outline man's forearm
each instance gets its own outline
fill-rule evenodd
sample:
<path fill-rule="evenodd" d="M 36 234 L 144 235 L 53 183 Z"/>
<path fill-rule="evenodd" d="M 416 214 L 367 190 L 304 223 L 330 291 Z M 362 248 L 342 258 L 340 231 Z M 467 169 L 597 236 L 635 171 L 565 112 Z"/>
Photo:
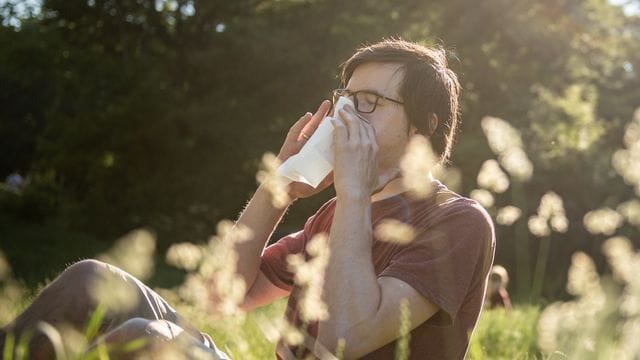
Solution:
<path fill-rule="evenodd" d="M 340 338 L 347 339 L 347 333 L 353 330 L 355 325 L 373 317 L 376 313 L 380 302 L 380 290 L 371 257 L 372 251 L 371 205 L 369 197 L 361 196 L 357 197 L 338 197 L 329 240 L 330 258 L 326 271 L 323 295 L 331 317 L 320 324 L 318 340 L 330 350 L 334 350 Z"/>
<path fill-rule="evenodd" d="M 276 208 L 272 205 L 272 201 L 270 193 L 264 188 L 260 186 L 255 193 L 240 216 L 236 224 L 239 226 L 245 226 L 251 230 L 251 236 L 248 241 L 244 241 L 236 244 L 235 249 L 238 255 L 237 273 L 243 277 L 249 290 L 258 275 L 260 263 L 260 257 L 265 246 L 288 207 L 282 209 Z"/>

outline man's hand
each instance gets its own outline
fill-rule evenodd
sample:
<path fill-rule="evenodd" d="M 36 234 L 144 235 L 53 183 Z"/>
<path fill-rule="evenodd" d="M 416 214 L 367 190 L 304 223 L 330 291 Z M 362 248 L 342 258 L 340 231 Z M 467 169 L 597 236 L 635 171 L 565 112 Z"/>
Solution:
<path fill-rule="evenodd" d="M 339 112 L 339 116 L 332 120 L 335 129 L 334 138 L 335 159 L 334 170 L 334 185 L 337 195 L 351 195 L 369 197 L 378 186 L 377 154 L 379 149 L 374 128 L 363 118 L 359 116 L 350 104 Z"/>
<path fill-rule="evenodd" d="M 324 118 L 327 114 L 331 107 L 331 102 L 325 99 L 314 114 L 307 113 L 300 118 L 290 129 L 277 157 L 281 161 L 283 162 L 300 151 L 306 142 L 316 130 Z M 311 196 L 323 190 L 333 182 L 333 177 L 330 173 L 316 188 L 314 188 L 306 184 L 298 182 L 292 182 L 289 186 L 288 194 L 290 199 L 294 200 Z"/>

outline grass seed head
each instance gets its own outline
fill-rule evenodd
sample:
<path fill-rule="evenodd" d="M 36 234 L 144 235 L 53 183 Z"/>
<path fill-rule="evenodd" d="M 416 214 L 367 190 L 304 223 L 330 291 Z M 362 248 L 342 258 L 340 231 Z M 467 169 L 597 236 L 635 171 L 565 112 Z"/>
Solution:
<path fill-rule="evenodd" d="M 498 162 L 493 159 L 491 159 L 484 162 L 481 167 L 477 177 L 477 182 L 480 187 L 487 189 L 495 193 L 502 193 L 506 191 L 510 184 L 508 176 L 502 170 Z"/>
<path fill-rule="evenodd" d="M 640 227 L 640 201 L 637 199 L 633 199 L 625 202 L 621 204 L 617 207 L 617 212 L 624 216 L 627 222 L 637 227 Z"/>
<path fill-rule="evenodd" d="M 588 212 L 583 218 L 583 223 L 586 229 L 592 234 L 596 234 L 613 235 L 618 228 L 623 224 L 624 218 L 616 211 L 608 207 L 604 207 L 599 209 Z"/>
<path fill-rule="evenodd" d="M 400 164 L 403 185 L 408 189 L 410 195 L 416 198 L 425 198 L 431 193 L 432 187 L 428 179 L 428 175 L 431 170 L 435 169 L 437 162 L 437 158 L 434 153 L 429 141 L 426 137 L 419 135 L 415 135 L 410 139 Z"/>
<path fill-rule="evenodd" d="M 508 150 L 514 148 L 521 148 L 523 145 L 519 132 L 506 121 L 495 117 L 486 117 L 481 120 L 481 126 L 487 138 L 490 147 L 495 154 L 502 154 Z"/>
<path fill-rule="evenodd" d="M 529 218 L 528 223 L 529 232 L 538 237 L 545 237 L 551 235 L 551 228 L 549 227 L 547 219 L 538 215 L 534 215 Z"/>
<path fill-rule="evenodd" d="M 166 259 L 167 263 L 174 266 L 188 271 L 192 271 L 196 270 L 203 258 L 203 252 L 202 248 L 191 243 L 187 242 L 180 243 L 171 245 L 166 254 Z"/>
<path fill-rule="evenodd" d="M 400 244 L 407 244 L 414 240 L 415 236 L 415 229 L 409 224 L 407 224 L 398 220 L 389 218 L 390 219 L 384 219 L 377 224 L 374 230 L 374 234 L 376 238 L 382 241 Z"/>
<path fill-rule="evenodd" d="M 483 189 L 475 189 L 471 191 L 469 196 L 476 201 L 486 208 L 491 208 L 495 203 L 495 199 L 493 195 L 490 191 Z"/>
<path fill-rule="evenodd" d="M 267 189 L 271 196 L 273 206 L 281 209 L 285 207 L 290 203 L 290 199 L 288 195 L 288 185 L 284 178 L 277 174 L 277 170 L 281 163 L 273 153 L 265 153 L 262 158 L 260 169 L 256 175 L 256 178 L 259 183 Z"/>
<path fill-rule="evenodd" d="M 154 266 L 153 256 L 155 249 L 155 237 L 147 230 L 142 229 L 132 231 L 117 241 L 112 249 L 105 254 L 98 256 L 98 259 L 105 262 L 116 266 L 130 273 L 134 276 L 142 280 L 146 279 L 152 274 Z"/>
<path fill-rule="evenodd" d="M 522 148 L 512 148 L 499 155 L 499 162 L 512 177 L 521 181 L 526 181 L 530 179 L 533 173 L 533 165 Z"/>
<path fill-rule="evenodd" d="M 300 312 L 302 319 L 308 322 L 324 320 L 328 318 L 328 310 L 326 305 L 322 299 L 322 293 L 324 282 L 324 273 L 329 260 L 328 236 L 325 234 L 317 234 L 309 242 L 306 247 L 307 252 L 310 256 L 309 260 L 305 261 L 304 257 L 299 254 L 292 254 L 287 257 L 289 268 L 294 274 L 294 282 L 301 288 L 300 297 L 298 300 L 300 307 Z"/>
<path fill-rule="evenodd" d="M 520 218 L 522 214 L 522 210 L 520 208 L 510 205 L 508 205 L 499 209 L 497 213 L 496 218 L 497 223 L 505 226 L 509 226 L 511 225 Z"/>

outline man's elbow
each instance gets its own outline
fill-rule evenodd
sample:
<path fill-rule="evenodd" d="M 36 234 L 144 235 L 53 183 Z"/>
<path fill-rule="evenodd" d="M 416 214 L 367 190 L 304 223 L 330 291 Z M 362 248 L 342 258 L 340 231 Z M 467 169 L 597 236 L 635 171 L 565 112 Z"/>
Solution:
<path fill-rule="evenodd" d="M 332 329 L 328 327 L 320 331 L 316 343 L 316 354 L 320 350 L 328 351 L 336 355 L 340 354 L 345 359 L 353 359 L 361 357 L 367 353 L 366 349 L 367 345 L 374 339 L 371 338 L 372 332 L 370 328 L 368 331 L 362 331 L 362 327 L 338 327 L 336 326 Z"/>

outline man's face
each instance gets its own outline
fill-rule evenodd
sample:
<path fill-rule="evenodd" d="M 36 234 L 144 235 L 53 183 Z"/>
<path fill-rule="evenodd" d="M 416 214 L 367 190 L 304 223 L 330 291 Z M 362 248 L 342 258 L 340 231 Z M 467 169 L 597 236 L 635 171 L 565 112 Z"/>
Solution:
<path fill-rule="evenodd" d="M 382 174 L 390 169 L 397 168 L 410 137 L 409 122 L 402 105 L 380 98 L 374 113 L 359 114 L 372 125 L 376 132 L 376 138 L 379 146 L 378 159 L 378 174 Z M 404 73 L 399 64 L 389 63 L 367 63 L 357 67 L 353 73 L 346 88 L 351 92 L 367 90 L 392 99 L 403 101 L 399 95 L 400 85 L 404 77 Z"/>

